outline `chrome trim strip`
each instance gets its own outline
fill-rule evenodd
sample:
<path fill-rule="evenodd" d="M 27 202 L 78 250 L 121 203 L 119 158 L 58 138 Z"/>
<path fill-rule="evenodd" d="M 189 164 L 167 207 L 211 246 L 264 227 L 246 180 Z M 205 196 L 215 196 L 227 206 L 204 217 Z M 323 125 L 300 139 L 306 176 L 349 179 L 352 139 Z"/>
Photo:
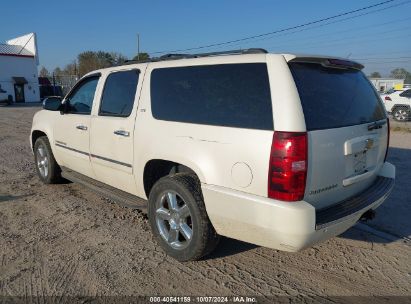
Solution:
<path fill-rule="evenodd" d="M 56 139 L 55 143 L 58 144 L 60 144 L 65 146 L 68 145 L 64 142 L 58 141 Z"/>
<path fill-rule="evenodd" d="M 95 158 L 103 160 L 109 162 L 113 163 L 127 167 L 132 168 L 132 166 L 133 165 L 122 162 L 108 158 L 100 156 L 94 154 L 90 154 L 86 152 L 82 151 L 70 147 L 64 146 L 66 145 L 61 144 L 61 142 L 56 141 L 55 145 L 59 147 L 67 149 L 71 151 L 75 152 Z"/>
<path fill-rule="evenodd" d="M 79 153 L 85 155 L 89 156 L 89 153 L 85 152 L 69 147 L 66 146 L 57 142 L 56 143 L 55 145 L 60 147 L 63 148 Z"/>
<path fill-rule="evenodd" d="M 90 154 L 91 157 L 100 159 L 106 161 L 110 162 L 124 166 L 132 168 L 132 165 L 130 164 L 125 163 L 115 160 L 100 156 L 92 154 Z"/>

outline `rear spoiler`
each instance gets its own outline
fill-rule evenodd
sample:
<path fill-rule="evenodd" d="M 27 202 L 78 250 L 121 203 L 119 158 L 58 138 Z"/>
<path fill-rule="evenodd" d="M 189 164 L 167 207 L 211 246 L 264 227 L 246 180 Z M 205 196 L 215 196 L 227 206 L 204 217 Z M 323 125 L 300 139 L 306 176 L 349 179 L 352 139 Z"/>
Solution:
<path fill-rule="evenodd" d="M 331 58 L 309 57 L 297 57 L 295 58 L 290 60 L 289 62 L 305 63 L 313 63 L 320 64 L 325 67 L 331 68 L 346 69 L 352 69 L 361 70 L 365 67 L 362 64 L 346 59 Z"/>

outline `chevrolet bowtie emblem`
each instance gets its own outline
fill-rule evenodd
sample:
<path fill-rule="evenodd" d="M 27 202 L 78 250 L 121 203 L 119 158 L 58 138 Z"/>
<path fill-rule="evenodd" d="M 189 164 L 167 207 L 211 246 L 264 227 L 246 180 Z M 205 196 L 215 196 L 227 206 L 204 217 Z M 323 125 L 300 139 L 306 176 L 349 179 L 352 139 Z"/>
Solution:
<path fill-rule="evenodd" d="M 366 142 L 365 148 L 368 150 L 372 148 L 374 143 L 373 139 L 367 139 Z"/>

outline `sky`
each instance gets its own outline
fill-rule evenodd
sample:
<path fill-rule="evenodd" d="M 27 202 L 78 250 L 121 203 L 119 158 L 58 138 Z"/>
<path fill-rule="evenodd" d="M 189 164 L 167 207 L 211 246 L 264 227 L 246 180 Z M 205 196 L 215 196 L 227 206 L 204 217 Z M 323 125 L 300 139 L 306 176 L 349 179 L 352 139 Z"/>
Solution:
<path fill-rule="evenodd" d="M 281 1 L 257 0 L 253 1 L 237 0 L 221 0 L 195 1 L 183 0 L 167 1 L 109 0 L 32 1 L 21 0 L 17 2 L 7 1 L 1 4 L 0 33 L 0 42 L 34 31 L 37 35 L 40 64 L 51 71 L 57 66 L 62 67 L 74 60 L 79 53 L 87 50 L 117 52 L 131 58 L 137 53 L 137 34 L 140 34 L 140 51 L 149 53 L 153 56 L 164 54 L 159 52 L 190 48 L 238 39 L 291 27 L 379 3 L 385 0 L 313 0 L 309 1 L 297 0 Z M 411 0 L 395 0 L 387 4 L 353 14 L 304 27 L 237 43 L 229 44 L 218 47 L 200 49 L 196 52 L 218 51 L 254 47 L 264 48 L 272 52 L 321 54 L 345 57 L 355 59 L 364 64 L 366 73 L 377 71 L 386 76 L 393 68 L 404 67 L 411 72 Z"/>

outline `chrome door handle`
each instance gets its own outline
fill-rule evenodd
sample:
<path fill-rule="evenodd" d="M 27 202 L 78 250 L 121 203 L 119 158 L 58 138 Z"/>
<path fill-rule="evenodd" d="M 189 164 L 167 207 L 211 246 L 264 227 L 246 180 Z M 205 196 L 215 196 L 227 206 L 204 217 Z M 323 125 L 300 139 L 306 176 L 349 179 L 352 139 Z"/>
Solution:
<path fill-rule="evenodd" d="M 129 137 L 130 133 L 128 131 L 122 130 L 117 130 L 113 132 L 115 133 L 113 134 L 126 137 Z"/>
<path fill-rule="evenodd" d="M 76 128 L 80 130 L 86 130 L 89 128 L 87 126 L 83 125 L 77 125 Z"/>

